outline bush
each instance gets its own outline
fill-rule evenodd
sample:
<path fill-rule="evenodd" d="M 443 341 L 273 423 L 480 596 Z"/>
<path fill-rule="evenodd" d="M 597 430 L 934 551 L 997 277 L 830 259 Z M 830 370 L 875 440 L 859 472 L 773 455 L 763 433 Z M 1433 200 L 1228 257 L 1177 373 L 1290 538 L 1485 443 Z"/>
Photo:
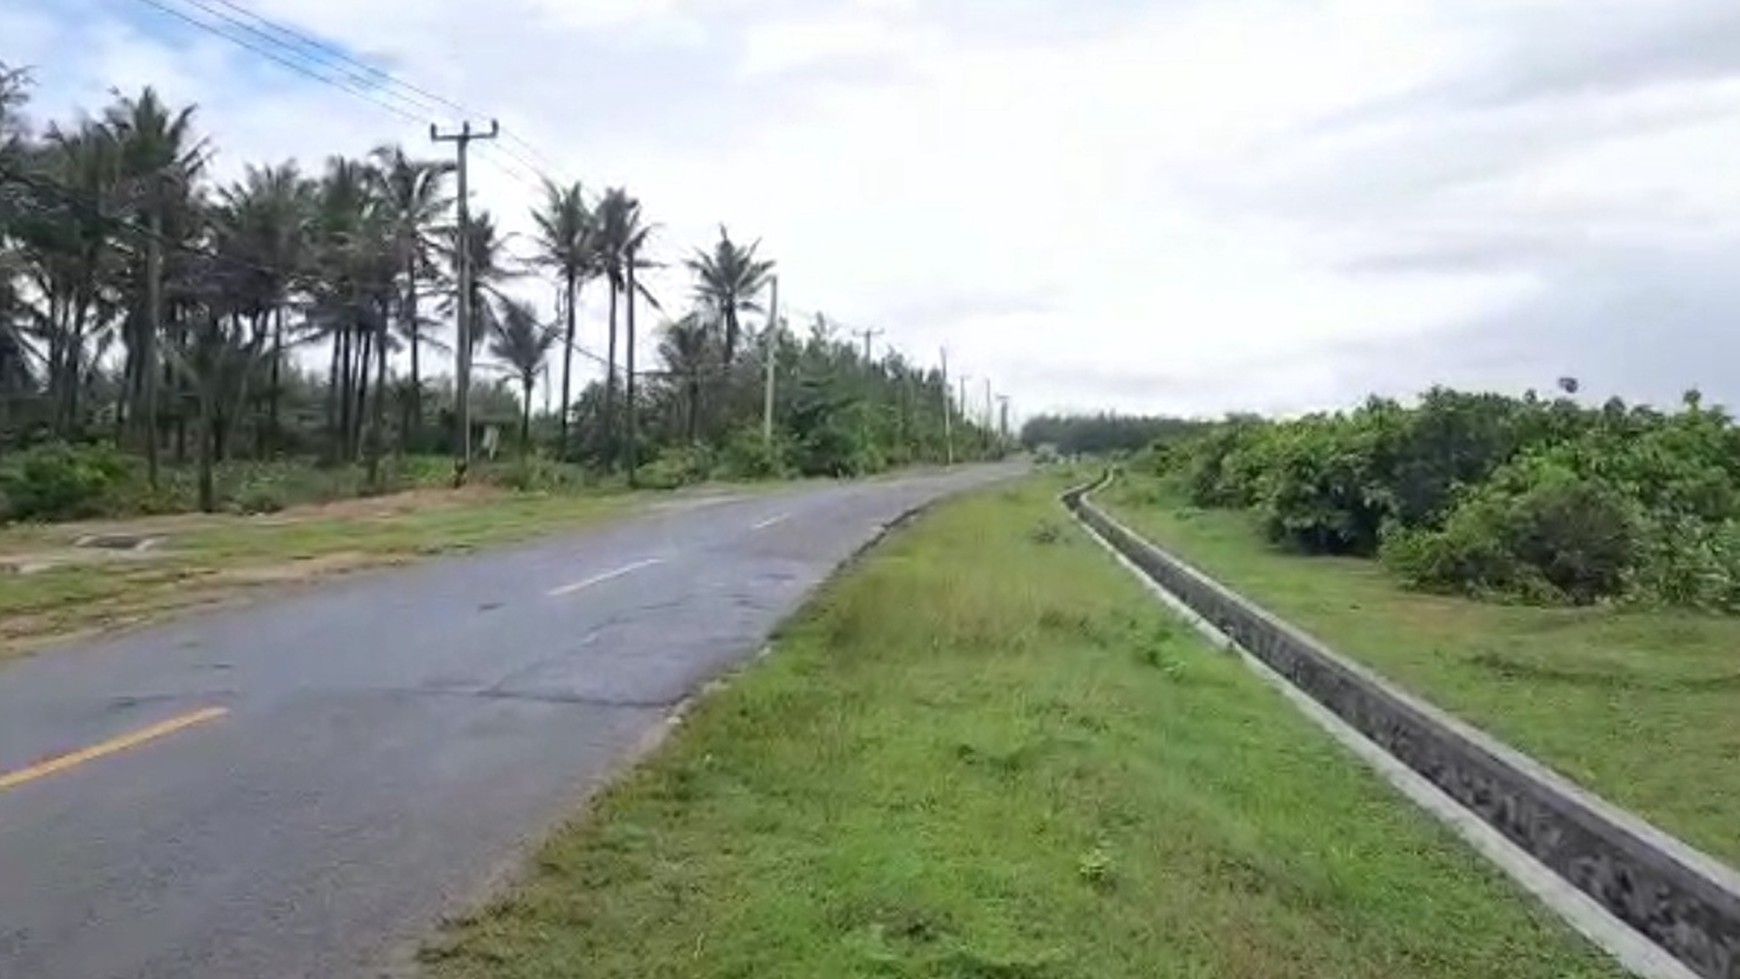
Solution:
<path fill-rule="evenodd" d="M 813 430 L 795 449 L 796 465 L 800 473 L 807 476 L 852 477 L 876 473 L 886 468 L 886 459 L 878 447 L 864 438 L 864 421 L 853 412 L 842 412 L 831 417 Z"/>
<path fill-rule="evenodd" d="M 552 492 L 571 488 L 584 481 L 577 467 L 555 461 L 540 455 L 531 455 L 505 463 L 486 466 L 478 473 L 479 481 L 517 492 Z"/>
<path fill-rule="evenodd" d="M 268 484 L 254 484 L 237 493 L 231 500 L 230 508 L 240 514 L 251 515 L 275 513 L 284 509 L 287 503 L 283 493 L 277 488 Z"/>
<path fill-rule="evenodd" d="M 1217 428 L 1168 454 L 1168 460 L 1175 468 L 1189 501 L 1195 506 L 1213 508 L 1249 507 L 1257 501 L 1260 490 L 1260 467 L 1256 462 L 1268 426 L 1259 422 L 1235 420 Z"/>
<path fill-rule="evenodd" d="M 758 429 L 746 428 L 737 430 L 726 441 L 719 458 L 719 472 L 724 478 L 746 480 L 778 479 L 788 472 L 787 454 L 790 448 L 781 434 L 777 433 L 771 446 Z"/>
<path fill-rule="evenodd" d="M 130 467 L 124 458 L 110 446 L 73 446 L 62 443 L 53 443 L 32 448 L 9 460 L 0 470 L 0 497 L 7 509 L 0 511 L 0 520 L 55 520 L 94 517 L 110 511 L 129 476 Z"/>
<path fill-rule="evenodd" d="M 1740 521 L 1731 519 L 1713 524 L 1681 516 L 1647 520 L 1642 530 L 1640 562 L 1632 583 L 1635 599 L 1644 604 L 1683 606 L 1730 613 L 1740 612 Z"/>
<path fill-rule="evenodd" d="M 637 470 L 637 483 L 643 487 L 655 489 L 674 489 L 682 486 L 705 481 L 711 477 L 714 466 L 713 451 L 703 444 L 666 448 L 658 458 Z"/>
<path fill-rule="evenodd" d="M 1394 530 L 1383 551 L 1383 561 L 1407 582 L 1418 587 L 1505 595 L 1527 600 L 1588 604 L 1623 594 L 1640 558 L 1640 534 L 1633 508 L 1613 486 L 1547 462 L 1532 460 L 1502 475 L 1453 512 L 1442 530 Z"/>
<path fill-rule="evenodd" d="M 1380 530 L 1393 513 L 1390 495 L 1381 474 L 1391 454 L 1384 442 L 1394 440 L 1394 424 L 1365 413 L 1350 423 L 1322 416 L 1271 431 L 1261 444 L 1247 448 L 1242 461 L 1246 466 L 1256 463 L 1262 473 L 1248 495 L 1257 499 L 1265 531 L 1270 540 L 1309 553 L 1371 555 L 1377 550 Z"/>
<path fill-rule="evenodd" d="M 1556 602 L 1584 603 L 1608 599 L 1740 610 L 1740 429 L 1727 414 L 1689 393 L 1681 410 L 1669 413 L 1616 400 L 1589 409 L 1568 398 L 1513 397 L 1432 389 L 1412 407 L 1376 397 L 1355 410 L 1274 422 L 1232 417 L 1196 437 L 1143 455 L 1137 465 L 1155 467 L 1197 507 L 1253 509 L 1270 541 L 1307 553 L 1374 554 L 1410 586 Z"/>

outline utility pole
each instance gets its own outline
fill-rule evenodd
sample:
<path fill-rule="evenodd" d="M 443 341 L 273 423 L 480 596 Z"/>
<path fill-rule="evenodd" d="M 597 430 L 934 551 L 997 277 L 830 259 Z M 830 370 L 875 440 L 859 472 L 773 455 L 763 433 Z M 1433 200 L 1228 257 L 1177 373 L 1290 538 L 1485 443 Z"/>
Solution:
<path fill-rule="evenodd" d="M 941 351 L 941 387 L 943 414 L 943 425 L 945 434 L 946 452 L 946 464 L 952 466 L 955 460 L 952 430 L 952 410 L 949 400 L 949 387 L 947 353 L 946 346 Z"/>
<path fill-rule="evenodd" d="M 455 413 L 458 427 L 458 449 L 455 472 L 455 485 L 462 485 L 466 478 L 472 456 L 470 398 L 474 312 L 472 308 L 473 290 L 470 249 L 468 191 L 468 151 L 471 141 L 495 139 L 499 134 L 499 122 L 492 118 L 488 133 L 473 130 L 470 121 L 463 121 L 459 132 L 443 134 L 431 123 L 430 137 L 433 142 L 451 142 L 455 144 L 457 163 L 457 211 L 456 260 L 458 280 Z"/>
<path fill-rule="evenodd" d="M 162 341 L 163 313 L 163 263 L 160 210 L 154 204 L 150 220 L 151 231 L 147 248 L 147 319 L 139 381 L 141 388 L 144 418 L 138 422 L 143 435 L 149 485 L 154 489 L 158 486 L 159 474 L 158 428 L 159 345 Z"/>
<path fill-rule="evenodd" d="M 867 382 L 873 366 L 873 341 L 875 337 L 880 335 L 885 331 L 878 329 L 864 329 L 853 333 L 863 336 L 865 373 Z M 860 414 L 860 437 L 866 444 L 869 440 L 869 412 Z M 871 401 L 867 397 L 866 404 Z M 871 391 L 875 390 L 872 385 Z"/>
<path fill-rule="evenodd" d="M 625 447 L 628 486 L 637 487 L 637 443 L 636 364 L 636 315 L 637 297 L 636 266 L 638 262 L 637 248 L 632 242 L 626 256 L 626 368 L 625 375 L 626 397 L 626 421 L 627 439 Z"/>
<path fill-rule="evenodd" d="M 998 395 L 1001 410 L 1000 423 L 1000 428 L 1003 440 L 1006 444 L 1010 439 L 1009 416 L 1010 397 L 1006 395 Z"/>
<path fill-rule="evenodd" d="M 770 449 L 773 444 L 773 421 L 775 401 L 775 357 L 777 350 L 777 334 L 779 327 L 779 276 L 773 275 L 770 282 L 771 293 L 770 306 L 764 340 L 764 378 L 763 430 L 764 442 Z"/>
<path fill-rule="evenodd" d="M 859 331 L 853 331 L 863 337 L 864 345 L 864 357 L 866 364 L 872 363 L 873 357 L 872 341 L 876 337 L 881 335 L 886 331 L 879 329 L 867 329 Z"/>
<path fill-rule="evenodd" d="M 985 406 L 984 423 L 988 441 L 993 428 L 993 410 L 992 405 L 993 397 L 991 381 L 987 376 L 984 380 Z"/>

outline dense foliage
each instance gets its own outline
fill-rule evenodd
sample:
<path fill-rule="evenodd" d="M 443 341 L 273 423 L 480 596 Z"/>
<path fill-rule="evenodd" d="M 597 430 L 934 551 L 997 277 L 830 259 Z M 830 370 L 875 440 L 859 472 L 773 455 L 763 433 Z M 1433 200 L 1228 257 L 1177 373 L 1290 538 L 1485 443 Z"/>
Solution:
<path fill-rule="evenodd" d="M 1202 427 L 1202 422 L 1166 416 L 1144 416 L 1101 413 L 1097 414 L 1049 414 L 1034 416 L 1023 425 L 1020 442 L 1031 450 L 1046 447 L 1065 455 L 1133 452 L 1182 437 Z"/>
<path fill-rule="evenodd" d="M 66 516 L 117 509 L 115 485 L 146 486 L 141 509 L 174 504 L 162 487 L 190 468 L 198 505 L 209 510 L 235 497 L 222 475 L 237 460 L 302 459 L 340 472 L 362 467 L 368 489 L 391 489 L 394 459 L 456 453 L 467 416 L 475 444 L 567 464 L 667 482 L 709 477 L 863 473 L 905 462 L 977 457 L 999 447 L 950 400 L 945 377 L 894 355 L 875 358 L 840 340 L 822 319 L 801 338 L 770 320 L 765 305 L 775 263 L 727 233 L 683 264 L 695 278 L 691 307 L 668 322 L 636 325 L 638 312 L 663 308 L 640 281 L 654 226 L 628 191 L 611 188 L 595 199 L 578 186 L 547 185 L 524 239 L 504 233 L 486 210 L 458 223 L 450 166 L 385 145 L 363 160 L 334 156 L 315 174 L 290 161 L 245 169 L 233 183 L 215 182 L 194 108 L 169 106 L 150 88 L 66 124 L 28 120 L 29 75 L 0 65 L 0 518 Z M 557 313 L 548 323 L 514 285 L 538 273 L 556 285 Z M 456 267 L 462 257 L 474 274 L 468 323 L 459 323 Z M 609 298 L 607 320 L 583 323 L 580 296 L 594 286 Z M 576 355 L 601 362 L 601 379 L 577 391 Z M 537 382 L 558 377 L 559 399 L 543 413 L 534 405 Z M 776 383 L 771 434 L 762 430 L 768 357 Z M 475 356 L 476 369 L 431 370 L 432 358 L 463 364 Z"/>
<path fill-rule="evenodd" d="M 1740 429 L 1723 409 L 1706 407 L 1694 391 L 1676 412 L 1611 401 L 1596 409 L 1567 398 L 1512 397 L 1434 389 L 1411 405 L 1375 398 L 1357 409 L 1290 420 L 1230 419 L 1147 462 L 1168 475 L 1195 506 L 1253 509 L 1270 541 L 1308 553 L 1375 556 L 1411 586 L 1536 602 L 1580 604 L 1618 600 L 1740 611 Z"/>

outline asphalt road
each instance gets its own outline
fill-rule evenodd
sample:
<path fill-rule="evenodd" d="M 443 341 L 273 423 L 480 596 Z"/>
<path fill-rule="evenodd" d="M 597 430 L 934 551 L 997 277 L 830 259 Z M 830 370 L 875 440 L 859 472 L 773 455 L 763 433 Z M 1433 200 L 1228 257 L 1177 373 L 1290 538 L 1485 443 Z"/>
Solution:
<path fill-rule="evenodd" d="M 627 521 L 511 550 L 346 579 L 271 602 L 192 619 L 0 667 L 0 978 L 119 979 L 376 975 L 393 964 L 446 913 L 460 909 L 666 725 L 671 709 L 709 678 L 751 655 L 807 592 L 887 523 L 922 502 L 1012 473 L 991 467 L 865 483 L 806 486 L 770 495 L 667 501 Z"/>

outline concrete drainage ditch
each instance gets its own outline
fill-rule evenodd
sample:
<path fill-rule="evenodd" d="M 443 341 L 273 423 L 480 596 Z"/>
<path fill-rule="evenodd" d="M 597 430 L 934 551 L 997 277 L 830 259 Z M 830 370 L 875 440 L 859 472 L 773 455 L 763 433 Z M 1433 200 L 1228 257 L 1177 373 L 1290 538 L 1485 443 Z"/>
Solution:
<path fill-rule="evenodd" d="M 1110 472 L 1094 483 L 1065 492 L 1061 502 L 1103 543 L 1170 603 L 1188 612 L 1202 630 L 1231 644 L 1253 665 L 1286 686 L 1306 713 L 1316 711 L 1382 756 L 1381 760 L 1350 744 L 1394 784 L 1409 791 L 1378 762 L 1384 759 L 1424 783 L 1444 804 L 1446 812 L 1412 790 L 1408 794 L 1443 819 L 1516 880 L 1635 972 L 1645 975 L 1740 979 L 1740 873 L 1583 789 L 1525 755 L 1388 683 L 1129 530 L 1095 506 L 1087 496 L 1111 480 Z M 1506 847 L 1484 846 L 1466 831 L 1470 814 Z M 1552 876 L 1551 887 L 1537 878 Z"/>

